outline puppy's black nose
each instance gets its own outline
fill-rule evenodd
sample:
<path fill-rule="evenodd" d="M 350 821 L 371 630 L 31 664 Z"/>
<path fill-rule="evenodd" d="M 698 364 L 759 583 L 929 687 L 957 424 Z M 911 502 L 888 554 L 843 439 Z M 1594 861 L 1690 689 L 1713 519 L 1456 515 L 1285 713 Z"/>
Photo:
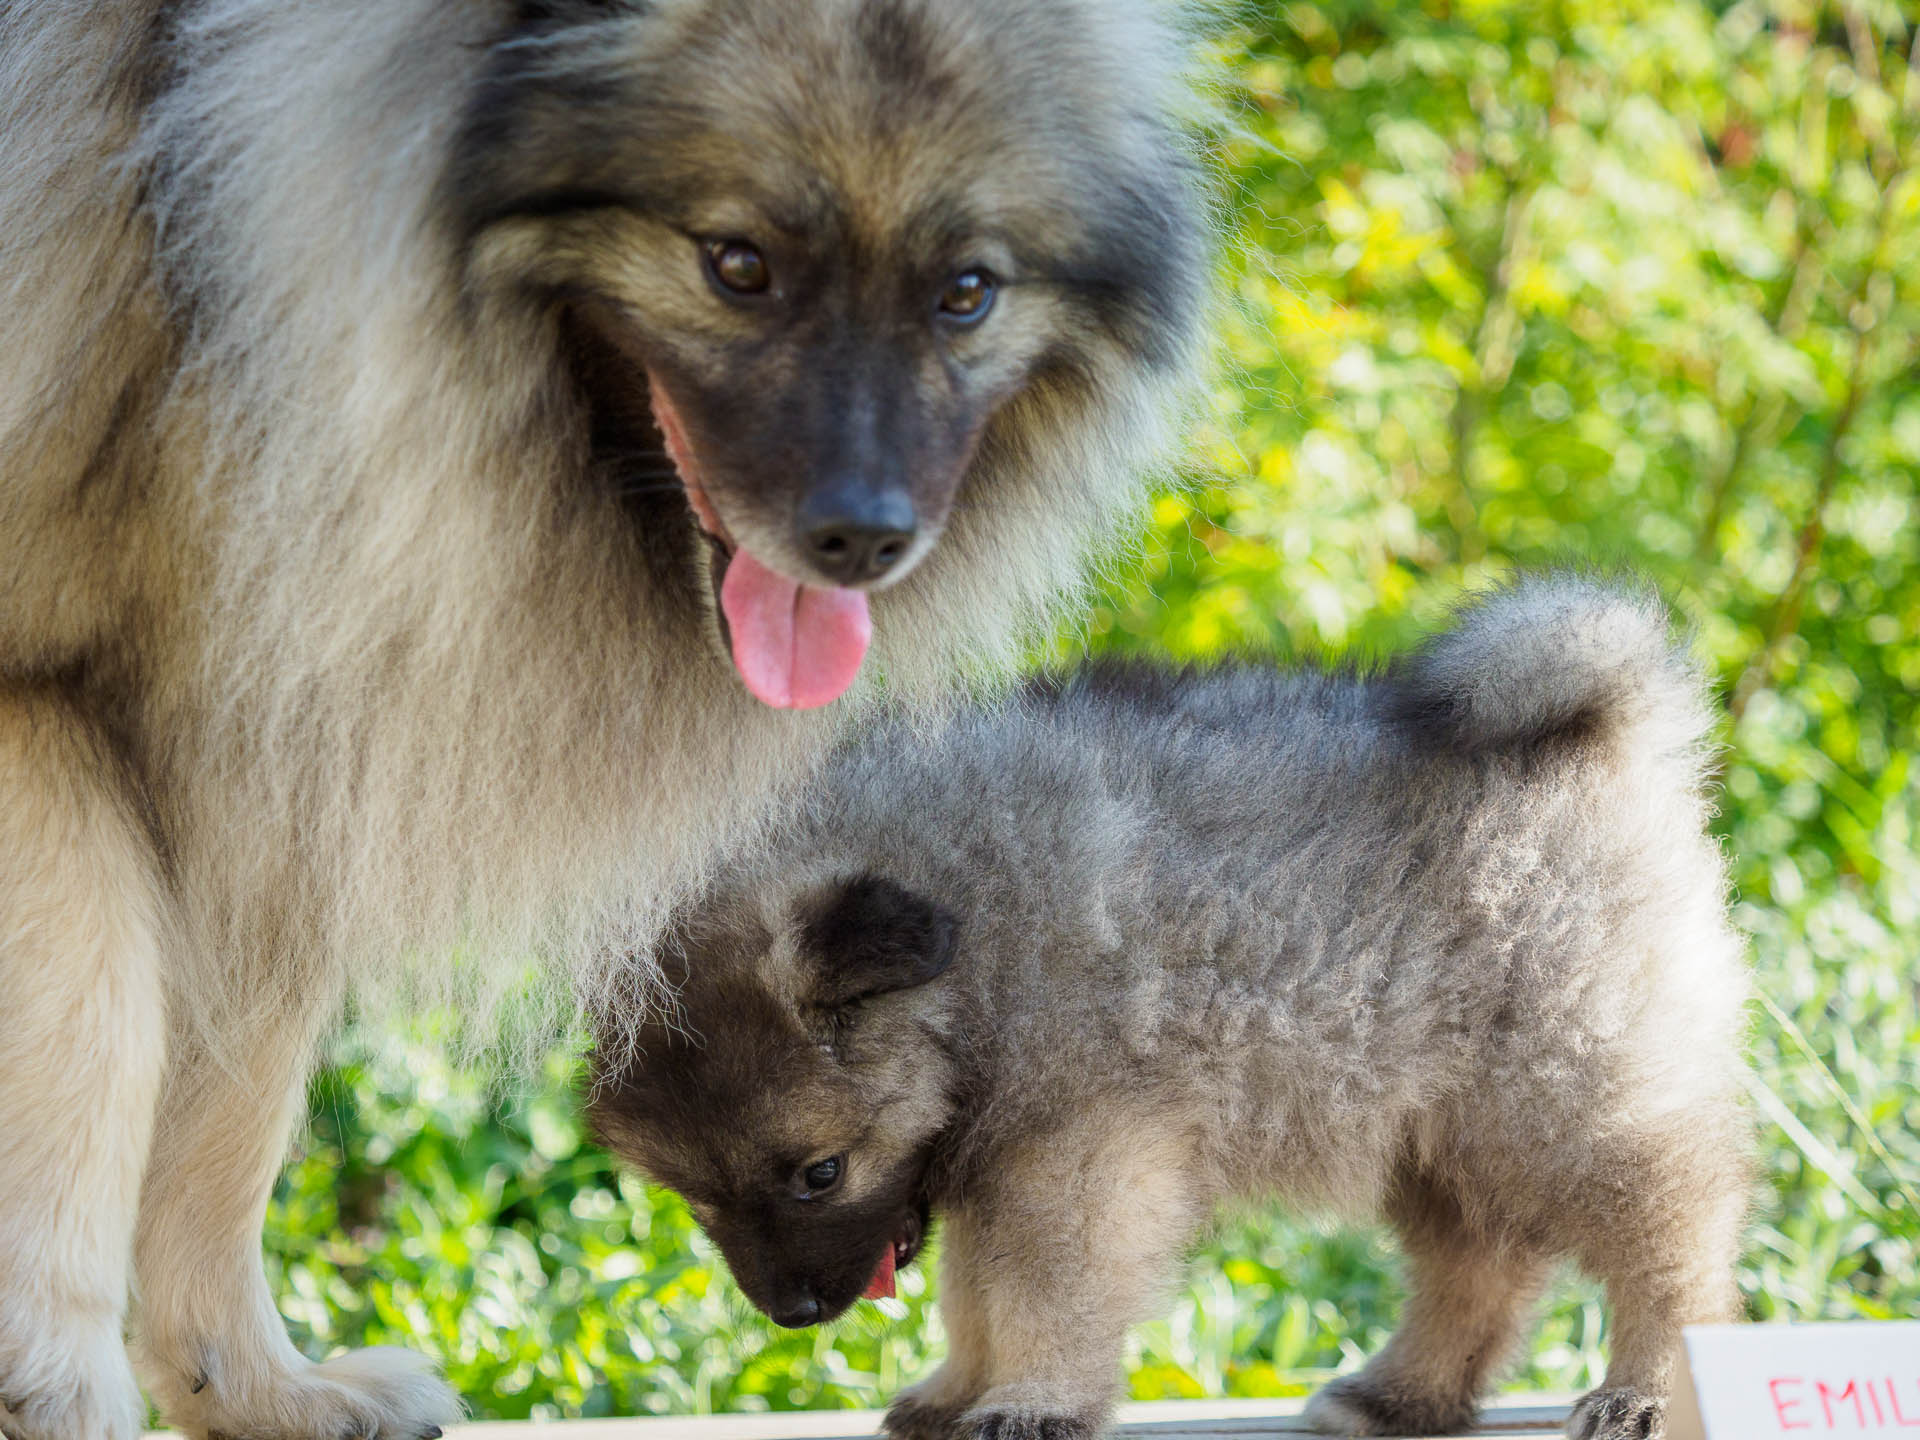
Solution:
<path fill-rule="evenodd" d="M 860 584 L 878 579 L 899 563 L 910 547 L 918 524 L 912 500 L 901 488 L 875 489 L 852 484 L 828 485 L 818 489 L 803 502 L 795 519 L 800 546 L 816 571 L 834 585 Z"/>
<path fill-rule="evenodd" d="M 790 1300 L 769 1315 L 776 1323 L 786 1328 L 800 1328 L 817 1323 L 821 1317 L 821 1307 L 817 1299 L 810 1296 L 802 1299 Z"/>

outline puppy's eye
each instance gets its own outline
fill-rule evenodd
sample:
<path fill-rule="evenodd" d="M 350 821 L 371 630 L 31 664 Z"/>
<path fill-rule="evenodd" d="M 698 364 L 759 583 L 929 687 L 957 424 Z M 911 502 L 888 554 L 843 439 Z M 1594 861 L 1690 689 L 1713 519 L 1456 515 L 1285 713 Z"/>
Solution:
<path fill-rule="evenodd" d="M 807 1167 L 802 1174 L 803 1184 L 809 1198 L 815 1197 L 830 1191 L 838 1185 L 844 1172 L 844 1157 L 836 1156 L 815 1162 Z"/>
<path fill-rule="evenodd" d="M 997 286 L 994 276 L 983 269 L 975 268 L 960 273 L 950 281 L 940 297 L 939 308 L 941 314 L 964 323 L 973 323 L 985 316 L 992 306 Z"/>
<path fill-rule="evenodd" d="M 736 239 L 707 241 L 705 252 L 708 270 L 715 282 L 727 291 L 743 295 L 758 294 L 767 290 L 770 283 L 770 271 L 765 258 L 758 248 L 745 241 Z"/>

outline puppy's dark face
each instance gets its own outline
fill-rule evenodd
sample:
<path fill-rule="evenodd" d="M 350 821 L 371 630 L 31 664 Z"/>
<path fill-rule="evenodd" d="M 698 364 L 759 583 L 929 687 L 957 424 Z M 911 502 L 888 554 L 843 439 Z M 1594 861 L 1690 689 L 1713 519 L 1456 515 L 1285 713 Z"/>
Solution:
<path fill-rule="evenodd" d="M 464 219 L 466 267 L 476 293 L 526 293 L 563 311 L 563 342 L 592 404 L 595 441 L 619 483 L 639 490 L 678 478 L 687 524 L 701 533 L 735 661 L 750 690 L 773 705 L 823 704 L 851 683 L 869 634 L 865 592 L 903 578 L 936 544 L 994 418 L 1022 390 L 1041 384 L 1061 393 L 1099 389 L 1105 370 L 1175 364 L 1196 312 L 1201 248 L 1184 159 L 1146 97 L 1117 94 L 1097 78 L 1120 41 L 1100 6 L 991 0 L 680 0 L 649 6 L 548 1 L 495 46 L 449 175 Z"/>
<path fill-rule="evenodd" d="M 590 1111 L 596 1127 L 619 1158 L 684 1196 L 751 1301 L 778 1323 L 795 1326 L 831 1319 L 865 1294 L 891 1294 L 892 1275 L 917 1256 L 929 1223 L 927 1175 L 939 1134 L 950 1117 L 952 1066 L 940 1039 L 946 1006 L 935 981 L 955 959 L 956 926 L 947 911 L 889 881 L 869 876 L 835 883 L 778 909 L 774 922 L 723 903 L 705 910 L 696 935 L 667 962 L 682 986 L 680 1014 L 642 1030 L 635 1047 L 597 1056 Z"/>

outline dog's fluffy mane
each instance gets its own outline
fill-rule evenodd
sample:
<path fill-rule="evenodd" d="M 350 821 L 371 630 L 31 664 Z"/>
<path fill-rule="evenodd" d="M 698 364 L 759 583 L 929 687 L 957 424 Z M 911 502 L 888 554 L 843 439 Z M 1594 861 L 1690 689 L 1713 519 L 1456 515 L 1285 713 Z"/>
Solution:
<path fill-rule="evenodd" d="M 580 522 L 585 436 L 554 360 L 553 316 L 533 309 L 471 323 L 438 212 L 446 150 L 471 81 L 512 6 L 439 0 L 206 0 L 185 4 L 39 0 L 0 16 L 0 120 L 11 154 L 0 188 L 0 301 L 10 318 L 0 389 L 0 668 L 71 687 L 89 714 L 105 715 L 149 814 L 184 933 L 171 945 L 169 984 L 177 1010 L 267 1015 L 286 990 L 337 987 L 485 1016 L 534 992 L 543 1022 L 634 978 L 601 958 L 640 949 L 667 905 L 814 756 L 830 721 L 761 710 L 722 667 L 659 634 L 621 526 Z M 991 427 L 969 489 L 994 470 L 990 504 L 960 503 L 943 542 L 917 573 L 875 600 L 874 694 L 929 701 L 958 673 L 1003 675 L 1078 582 L 1085 556 L 1133 516 L 1142 465 L 1163 451 L 1186 391 L 1192 334 L 1178 365 L 1109 364 L 1087 383 L 1023 395 Z M 1146 3 L 1107 25 L 1100 81 L 1161 110 L 1178 109 L 1189 17 Z M 540 951 L 571 958 L 571 991 L 521 985 Z"/>

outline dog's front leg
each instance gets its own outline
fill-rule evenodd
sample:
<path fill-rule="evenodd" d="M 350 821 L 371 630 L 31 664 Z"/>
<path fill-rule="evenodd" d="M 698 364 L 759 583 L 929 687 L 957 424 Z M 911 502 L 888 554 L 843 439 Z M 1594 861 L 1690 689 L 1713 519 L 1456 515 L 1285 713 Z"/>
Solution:
<path fill-rule="evenodd" d="M 0 1085 L 0 1432 L 17 1440 L 131 1440 L 145 1412 L 122 1338 L 136 1209 L 161 1078 L 165 1041 L 161 972 L 162 902 L 154 847 L 119 782 L 121 764 L 84 718 L 54 695 L 0 690 Z"/>
<path fill-rule="evenodd" d="M 424 1440 L 458 1417 L 460 1404 L 425 1359 L 394 1348 L 359 1351 L 314 1364 L 290 1343 L 261 1270 L 260 1235 L 265 1209 L 293 1128 L 303 1113 L 304 1084 L 317 1031 L 331 1013 L 337 991 L 321 982 L 305 986 L 282 975 L 271 1006 L 213 1029 L 212 1045 L 189 1049 L 180 1043 L 168 1074 L 139 1220 L 135 1265 L 139 1289 L 138 1351 L 145 1379 L 171 1424 L 202 1440 Z"/>
<path fill-rule="evenodd" d="M 1165 1119 L 1130 1115 L 1116 1108 L 1065 1132 L 1053 1132 L 998 1157 L 974 1197 L 945 1216 L 941 1305 L 950 1337 L 950 1359 L 934 1378 L 903 1396 L 889 1413 L 888 1429 L 905 1440 L 932 1440 L 943 1431 L 950 1440 L 1088 1440 L 1102 1430 L 1111 1415 L 1125 1330 L 1161 1304 L 1177 1272 L 1179 1256 L 1206 1209 L 1189 1149 L 1172 1142 Z"/>

